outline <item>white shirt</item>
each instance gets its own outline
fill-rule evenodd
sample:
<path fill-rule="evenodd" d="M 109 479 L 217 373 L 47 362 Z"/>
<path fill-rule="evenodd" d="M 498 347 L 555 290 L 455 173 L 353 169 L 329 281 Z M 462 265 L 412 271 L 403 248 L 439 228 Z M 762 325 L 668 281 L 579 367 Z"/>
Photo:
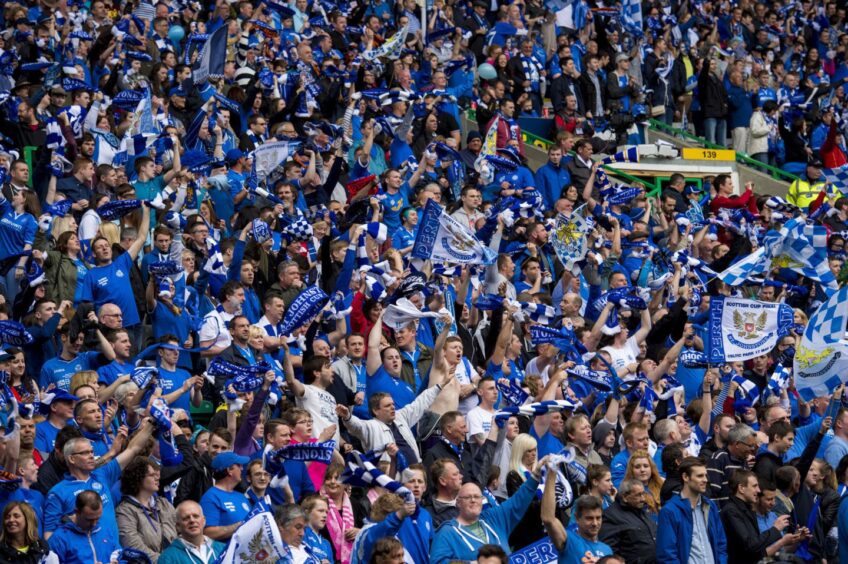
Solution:
<path fill-rule="evenodd" d="M 468 367 L 470 364 L 464 356 L 456 368 L 455 376 L 460 386 L 472 384 L 472 377 L 476 375 L 473 372 L 469 373 L 465 363 L 468 362 Z M 473 393 L 466 398 L 460 400 L 458 410 L 464 415 L 466 415 L 479 404 L 479 398 L 476 393 Z"/>
<path fill-rule="evenodd" d="M 479 434 L 488 435 L 491 429 L 494 413 L 487 411 L 480 406 L 479 405 L 467 413 L 466 417 L 468 429 L 467 437 L 470 442 L 474 436 Z"/>
<path fill-rule="evenodd" d="M 634 336 L 630 336 L 621 349 L 610 346 L 605 347 L 601 350 L 608 352 L 612 360 L 611 364 L 616 370 L 624 368 L 630 364 L 635 363 L 639 354 L 639 346 Z"/>
<path fill-rule="evenodd" d="M 313 416 L 313 434 L 317 437 L 328 427 L 332 425 L 336 425 L 336 432 L 333 438 L 339 443 L 338 417 L 336 413 L 336 407 L 337 403 L 334 397 L 328 392 L 312 384 L 304 385 L 304 395 L 296 399 L 297 406 L 305 409 Z"/>
<path fill-rule="evenodd" d="M 227 326 L 229 322 L 235 315 L 213 309 L 204 317 L 202 326 L 199 332 L 199 339 L 201 342 L 214 340 L 213 346 L 226 348 L 232 344 L 232 339 Z"/>

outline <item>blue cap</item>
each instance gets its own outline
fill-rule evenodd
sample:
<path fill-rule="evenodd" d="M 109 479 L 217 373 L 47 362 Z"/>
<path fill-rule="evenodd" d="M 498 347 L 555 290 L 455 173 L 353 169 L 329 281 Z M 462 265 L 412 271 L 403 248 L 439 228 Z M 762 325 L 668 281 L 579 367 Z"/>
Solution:
<path fill-rule="evenodd" d="M 240 456 L 231 451 L 224 451 L 217 455 L 212 461 L 212 467 L 213 471 L 218 471 L 226 469 L 236 464 L 243 465 L 249 463 L 249 458 L 244 456 Z"/>
<path fill-rule="evenodd" d="M 246 156 L 244 152 L 237 148 L 234 148 L 227 151 L 225 158 L 227 164 L 232 164 L 242 158 Z"/>
<path fill-rule="evenodd" d="M 169 96 L 175 96 L 186 97 L 187 93 L 180 87 L 179 86 L 175 86 L 170 89 L 168 93 Z"/>
<path fill-rule="evenodd" d="M 38 404 L 38 411 L 43 415 L 49 415 L 50 411 L 50 406 L 53 402 L 62 401 L 68 401 L 72 402 L 80 400 L 77 396 L 72 395 L 64 390 L 57 388 L 45 394 L 43 398 Z"/>

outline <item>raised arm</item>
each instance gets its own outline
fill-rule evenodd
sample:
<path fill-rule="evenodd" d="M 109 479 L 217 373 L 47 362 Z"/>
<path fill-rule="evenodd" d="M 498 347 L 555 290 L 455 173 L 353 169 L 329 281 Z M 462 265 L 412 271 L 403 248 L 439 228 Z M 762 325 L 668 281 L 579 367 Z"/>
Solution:
<path fill-rule="evenodd" d="M 641 323 L 639 329 L 635 332 L 634 337 L 637 344 L 642 343 L 647 337 L 652 327 L 652 318 L 649 309 L 644 309 L 641 313 Z"/>
<path fill-rule="evenodd" d="M 135 261 L 144 245 L 146 241 L 150 225 L 150 209 L 146 204 L 142 204 L 142 219 L 137 238 L 136 239 L 127 250 L 128 255 L 129 254 L 133 261 Z"/>
<path fill-rule="evenodd" d="M 548 470 L 545 482 L 541 505 L 541 518 L 549 535 L 549 537 L 558 552 L 563 550 L 567 541 L 567 532 L 561 521 L 556 515 L 556 487 L 555 470 L 552 465 L 548 463 Z"/>
<path fill-rule="evenodd" d="M 366 362 L 366 372 L 368 376 L 375 374 L 382 364 L 380 353 L 380 349 L 382 334 L 382 322 L 383 314 L 382 310 L 374 326 L 369 334 L 368 341 L 368 352 Z"/>

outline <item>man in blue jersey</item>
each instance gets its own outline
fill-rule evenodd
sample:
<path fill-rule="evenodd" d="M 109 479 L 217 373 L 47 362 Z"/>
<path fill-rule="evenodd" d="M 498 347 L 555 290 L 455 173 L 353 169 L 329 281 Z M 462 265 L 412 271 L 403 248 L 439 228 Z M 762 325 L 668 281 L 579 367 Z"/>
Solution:
<path fill-rule="evenodd" d="M 180 356 L 179 340 L 175 335 L 166 334 L 161 338 L 158 353 L 158 384 L 162 391 L 163 396 L 171 408 L 182 408 L 189 414 L 191 406 L 199 407 L 203 400 L 201 390 L 204 380 L 198 376 L 192 376 L 186 371 L 176 366 Z"/>
<path fill-rule="evenodd" d="M 38 408 L 39 413 L 47 418 L 36 425 L 36 435 L 33 448 L 38 451 L 44 459 L 53 451 L 55 440 L 59 430 L 66 426 L 69 420 L 73 417 L 74 403 L 78 398 L 61 389 L 46 391 L 45 396 L 41 398 Z"/>
<path fill-rule="evenodd" d="M 602 501 L 598 498 L 588 495 L 580 496 L 575 505 L 575 510 L 577 529 L 567 531 L 561 520 L 556 515 L 556 480 L 546 479 L 541 508 L 541 517 L 552 543 L 557 550 L 559 563 L 568 563 L 595 562 L 602 557 L 614 554 L 608 545 L 597 540 L 603 519 Z M 553 464 L 548 463 L 549 477 L 556 469 Z"/>
<path fill-rule="evenodd" d="M 133 342 L 138 345 L 143 334 L 143 329 L 130 282 L 130 274 L 133 264 L 142 248 L 148 235 L 150 220 L 150 210 L 145 204 L 142 208 L 142 219 L 137 239 L 123 253 L 113 260 L 112 244 L 104 237 L 98 237 L 93 240 L 91 245 L 97 266 L 89 270 L 84 279 L 79 302 L 94 302 L 97 308 L 108 302 L 115 303 L 123 313 L 123 327 L 127 329 Z"/>
<path fill-rule="evenodd" d="M 219 453 L 212 461 L 213 477 L 215 481 L 215 485 L 203 494 L 200 503 L 206 518 L 206 527 L 203 533 L 212 539 L 224 542 L 228 541 L 233 534 L 243 522 L 250 509 L 247 497 L 242 493 L 235 491 L 236 486 L 241 482 L 242 472 L 242 466 L 250 460 L 246 457 L 240 456 L 231 451 Z"/>
<path fill-rule="evenodd" d="M 618 487 L 624 477 L 625 472 L 631 453 L 636 450 L 648 450 L 649 443 L 649 439 L 647 426 L 643 423 L 637 422 L 629 423 L 624 429 L 623 434 L 626 448 L 617 454 L 613 459 L 611 463 L 611 474 L 614 486 Z"/>
<path fill-rule="evenodd" d="M 130 374 L 135 366 L 131 361 L 131 343 L 127 330 L 120 329 L 109 333 L 107 339 L 112 348 L 115 358 L 107 365 L 97 369 L 99 381 L 103 383 L 107 386 L 112 384 L 120 375 Z"/>
<path fill-rule="evenodd" d="M 115 354 L 110 343 L 98 329 L 96 332 L 102 352 L 93 351 L 79 352 L 84 343 L 84 332 L 73 334 L 67 324 L 58 329 L 62 346 L 62 350 L 59 355 L 45 362 L 40 372 L 39 385 L 41 389 L 46 389 L 52 385 L 65 391 L 70 391 L 70 381 L 73 374 L 85 370 L 96 370 L 108 361 L 115 360 Z"/>
<path fill-rule="evenodd" d="M 98 467 L 91 441 L 86 438 L 77 438 L 69 440 L 62 449 L 68 471 L 63 479 L 51 488 L 47 495 L 44 513 L 44 536 L 48 539 L 59 527 L 63 518 L 74 511 L 76 495 L 85 490 L 94 490 L 99 494 L 103 503 L 103 514 L 101 525 L 113 538 L 118 538 L 118 529 L 111 489 L 120 478 L 122 469 L 145 447 L 153 432 L 153 424 L 147 418 L 127 446 L 126 449 L 106 464 Z"/>

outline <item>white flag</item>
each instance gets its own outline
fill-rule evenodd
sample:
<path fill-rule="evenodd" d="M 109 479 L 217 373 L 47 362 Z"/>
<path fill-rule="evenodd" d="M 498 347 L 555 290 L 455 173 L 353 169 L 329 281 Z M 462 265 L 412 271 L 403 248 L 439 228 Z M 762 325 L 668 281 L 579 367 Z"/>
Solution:
<path fill-rule="evenodd" d="M 443 208 L 433 200 L 428 200 L 419 223 L 418 231 L 411 255 L 412 258 L 427 259 L 440 262 L 489 265 L 494 263 L 497 257 L 495 253 L 481 242 L 463 225 L 447 214 Z"/>
<path fill-rule="evenodd" d="M 709 332 L 710 342 L 708 361 L 715 364 L 747 360 L 770 352 L 776 345 L 779 339 L 789 331 L 793 323 L 793 309 L 785 304 L 770 303 L 737 298 L 715 297 L 710 302 Z"/>
<path fill-rule="evenodd" d="M 830 394 L 838 385 L 848 381 L 848 339 L 846 339 L 846 323 L 848 323 L 848 287 L 843 287 L 818 308 L 809 320 L 794 359 L 795 386 L 800 395 L 807 401 Z"/>
<path fill-rule="evenodd" d="M 283 541 L 270 509 L 261 501 L 247 516 L 246 520 L 234 533 L 225 552 L 221 556 L 217 562 L 231 564 L 243 564 L 257 562 L 276 562 L 281 559 L 291 559 L 291 551 Z"/>

